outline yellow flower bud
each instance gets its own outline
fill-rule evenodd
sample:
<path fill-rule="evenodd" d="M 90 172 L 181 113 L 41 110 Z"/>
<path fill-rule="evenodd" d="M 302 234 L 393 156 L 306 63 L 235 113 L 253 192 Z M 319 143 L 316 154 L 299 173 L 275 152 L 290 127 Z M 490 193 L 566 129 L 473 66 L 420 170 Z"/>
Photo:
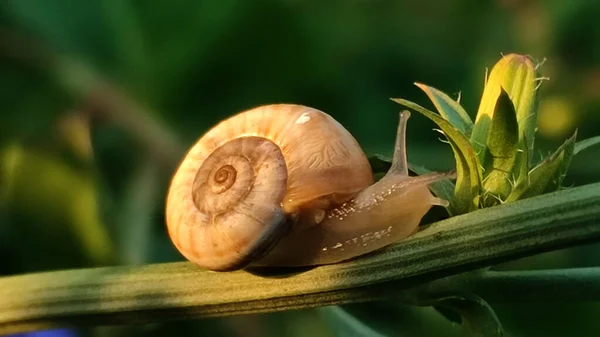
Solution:
<path fill-rule="evenodd" d="M 484 148 L 495 109 L 500 93 L 500 89 L 504 88 L 513 103 L 516 112 L 518 125 L 519 138 L 526 137 L 528 149 L 532 149 L 537 120 L 536 109 L 536 90 L 537 67 L 528 56 L 516 54 L 509 54 L 504 56 L 493 67 L 487 79 L 475 122 L 475 126 L 471 138 L 475 148 Z"/>

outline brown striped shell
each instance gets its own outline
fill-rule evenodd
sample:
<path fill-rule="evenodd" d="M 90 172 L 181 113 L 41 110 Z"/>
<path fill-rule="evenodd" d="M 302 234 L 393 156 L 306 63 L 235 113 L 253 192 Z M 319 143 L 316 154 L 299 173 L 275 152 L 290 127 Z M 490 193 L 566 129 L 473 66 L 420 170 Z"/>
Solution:
<path fill-rule="evenodd" d="M 303 218 L 302 224 L 313 225 L 321 221 L 326 209 L 350 197 L 373 183 L 373 175 L 368 160 L 354 137 L 328 114 L 306 106 L 289 104 L 260 106 L 238 114 L 220 123 L 210 130 L 190 149 L 173 176 L 166 200 L 166 219 L 169 236 L 176 247 L 187 259 L 203 267 L 214 270 L 229 270 L 241 268 L 266 254 Z"/>

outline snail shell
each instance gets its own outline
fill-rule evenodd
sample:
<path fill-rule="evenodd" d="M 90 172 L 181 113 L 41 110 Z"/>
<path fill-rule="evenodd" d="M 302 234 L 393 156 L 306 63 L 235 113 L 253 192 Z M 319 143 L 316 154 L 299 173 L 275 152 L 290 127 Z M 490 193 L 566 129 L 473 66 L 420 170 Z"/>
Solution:
<path fill-rule="evenodd" d="M 220 123 L 209 131 L 190 149 L 173 178 L 169 192 L 166 210 L 169 235 L 177 248 L 186 258 L 209 269 L 224 270 L 240 268 L 264 254 L 289 230 L 292 223 L 290 216 L 301 217 L 302 207 L 310 214 L 309 204 L 316 203 L 323 207 L 354 194 L 372 183 L 373 179 L 368 160 L 351 134 L 329 115 L 308 107 L 284 104 L 263 106 L 240 113 Z"/>
<path fill-rule="evenodd" d="M 184 257 L 202 267 L 217 271 L 241 269 L 251 264 L 286 266 L 312 265 L 338 262 L 382 247 L 413 233 L 424 215 L 433 205 L 447 205 L 446 201 L 433 196 L 426 185 L 449 176 L 441 173 L 409 178 L 406 162 L 404 139 L 408 111 L 404 113 L 399 126 L 393 165 L 386 176 L 374 184 L 373 174 L 367 158 L 353 136 L 328 114 L 306 106 L 289 104 L 263 106 L 242 112 L 216 125 L 191 147 L 172 178 L 166 201 L 166 223 L 171 240 Z"/>

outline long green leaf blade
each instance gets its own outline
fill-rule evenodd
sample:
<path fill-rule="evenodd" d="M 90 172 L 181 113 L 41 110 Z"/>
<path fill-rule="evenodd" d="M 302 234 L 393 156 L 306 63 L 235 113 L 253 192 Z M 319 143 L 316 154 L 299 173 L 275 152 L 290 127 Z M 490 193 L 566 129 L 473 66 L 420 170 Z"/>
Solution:
<path fill-rule="evenodd" d="M 576 155 L 580 152 L 592 146 L 600 144 L 600 136 L 595 136 L 597 137 L 588 138 L 575 143 L 574 151 L 574 155 Z"/>

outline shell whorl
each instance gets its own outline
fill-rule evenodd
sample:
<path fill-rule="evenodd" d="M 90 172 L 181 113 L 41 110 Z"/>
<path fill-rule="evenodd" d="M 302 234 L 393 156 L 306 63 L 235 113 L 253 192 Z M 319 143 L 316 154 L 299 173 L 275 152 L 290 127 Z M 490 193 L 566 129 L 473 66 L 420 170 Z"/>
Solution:
<path fill-rule="evenodd" d="M 192 198 L 197 209 L 204 214 L 211 216 L 218 216 L 229 211 L 239 211 L 235 208 L 247 204 L 256 208 L 259 202 L 279 205 L 283 199 L 287 182 L 287 171 L 283 155 L 277 145 L 265 138 L 253 137 L 242 137 L 227 142 L 209 155 L 197 172 L 192 186 Z"/>
<path fill-rule="evenodd" d="M 330 195 L 340 196 L 353 193 L 373 183 L 370 165 L 354 138 L 330 116 L 318 110 L 299 105 L 281 104 L 263 106 L 240 113 L 220 123 L 209 131 L 189 150 L 172 179 L 166 202 L 166 218 L 169 235 L 177 248 L 188 260 L 212 270 L 239 269 L 269 251 L 290 227 L 289 215 L 313 200 Z"/>
<path fill-rule="evenodd" d="M 286 192 L 287 180 L 287 171 L 284 158 L 278 146 L 268 139 L 250 136 L 233 139 L 213 151 L 204 161 L 196 173 L 192 185 L 191 193 L 192 211 L 188 213 L 187 221 L 179 222 L 179 228 L 175 228 L 175 237 L 180 240 L 174 244 L 182 248 L 188 247 L 193 249 L 181 249 L 185 256 L 192 261 L 202 260 L 202 264 L 216 270 L 238 269 L 260 257 L 272 247 L 289 228 L 289 223 L 280 204 Z"/>

